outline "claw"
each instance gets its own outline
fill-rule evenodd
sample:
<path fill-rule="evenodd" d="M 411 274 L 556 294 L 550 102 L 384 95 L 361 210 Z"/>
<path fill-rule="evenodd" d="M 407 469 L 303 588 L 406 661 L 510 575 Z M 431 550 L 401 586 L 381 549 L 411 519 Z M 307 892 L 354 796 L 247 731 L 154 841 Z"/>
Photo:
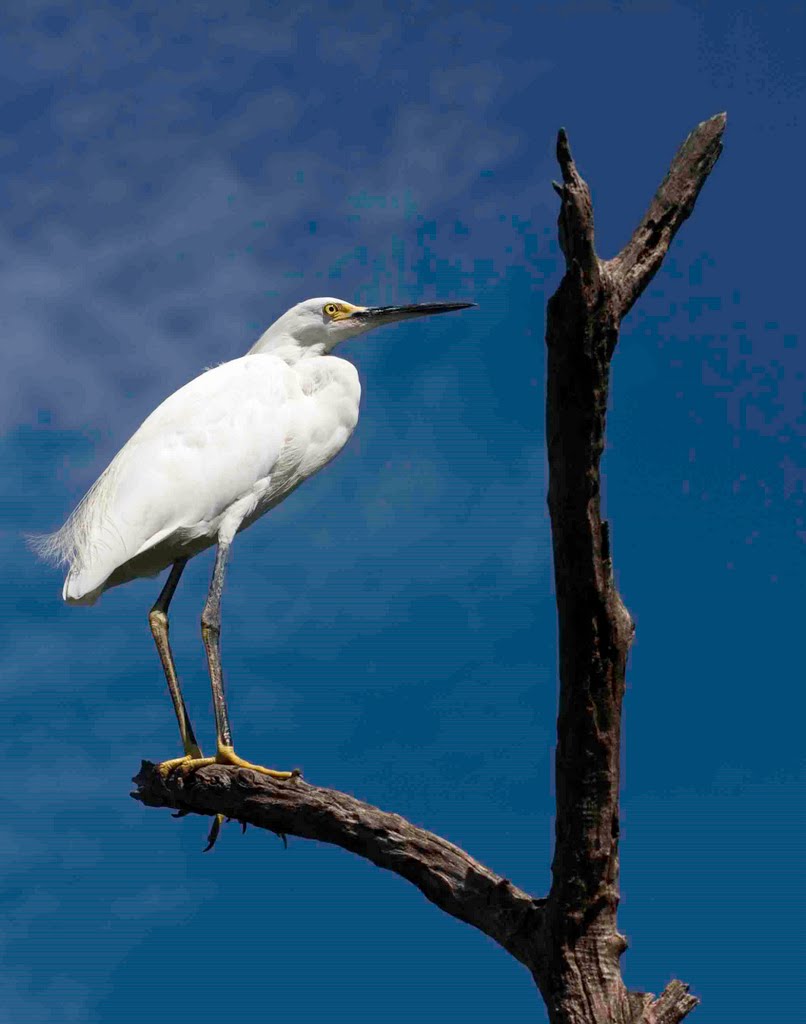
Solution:
<path fill-rule="evenodd" d="M 247 822 L 235 818 L 227 817 L 225 820 L 227 824 L 231 821 L 237 821 L 241 826 L 243 835 L 246 832 Z"/>
<path fill-rule="evenodd" d="M 207 838 L 208 845 L 203 850 L 204 853 L 211 851 L 215 845 L 219 835 L 224 818 L 220 813 L 214 817 L 210 831 Z"/>

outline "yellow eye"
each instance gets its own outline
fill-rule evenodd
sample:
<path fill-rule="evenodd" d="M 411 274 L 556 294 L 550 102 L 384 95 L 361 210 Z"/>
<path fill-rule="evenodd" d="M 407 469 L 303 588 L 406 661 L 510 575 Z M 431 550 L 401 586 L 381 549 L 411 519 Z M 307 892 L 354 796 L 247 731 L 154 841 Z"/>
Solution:
<path fill-rule="evenodd" d="M 332 303 L 329 303 L 324 306 L 323 312 L 328 316 L 334 316 L 338 312 L 338 308 L 336 304 Z"/>

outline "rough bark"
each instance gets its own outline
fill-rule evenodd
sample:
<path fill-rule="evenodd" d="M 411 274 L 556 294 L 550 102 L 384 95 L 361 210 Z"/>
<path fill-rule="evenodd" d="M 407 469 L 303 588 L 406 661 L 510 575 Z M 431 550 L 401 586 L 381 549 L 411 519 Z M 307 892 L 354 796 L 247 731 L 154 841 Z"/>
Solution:
<path fill-rule="evenodd" d="M 618 963 L 627 943 L 617 930 L 620 744 L 625 671 L 634 626 L 614 583 L 609 527 L 600 513 L 600 460 L 603 453 L 610 366 L 621 321 L 656 272 L 718 157 L 726 119 L 722 113 L 699 125 L 683 143 L 641 222 L 623 251 L 607 262 L 596 256 L 591 194 L 575 166 L 564 130 L 559 133 L 557 155 L 561 170 L 559 236 L 567 271 L 549 304 L 546 337 L 548 353 L 546 422 L 549 465 L 549 493 L 558 613 L 560 689 L 556 759 L 556 837 L 551 889 L 546 899 L 532 897 L 440 837 L 345 794 L 296 781 L 284 784 L 251 771 L 215 765 L 187 774 L 178 769 L 166 776 L 144 761 L 134 796 L 147 805 L 173 807 L 181 813 L 219 814 L 275 832 L 336 844 L 406 878 L 440 909 L 482 930 L 530 969 L 545 1000 L 551 1024 L 678 1024 L 698 1002 L 683 983 L 673 980 L 659 997 L 626 990 Z"/>
<path fill-rule="evenodd" d="M 699 125 L 683 143 L 645 216 L 624 249 L 609 262 L 596 255 L 592 204 L 589 189 L 576 169 L 564 131 L 559 134 L 557 152 L 563 182 L 554 186 L 561 198 L 559 237 L 567 272 L 548 306 L 546 339 L 548 352 L 546 425 L 549 466 L 549 496 L 559 628 L 560 687 L 556 765 L 557 812 L 553 880 L 546 907 L 544 945 L 550 957 L 535 972 L 553 1024 L 579 1024 L 678 1021 L 697 1003 L 677 981 L 655 1003 L 646 995 L 627 993 L 618 963 L 627 943 L 617 929 L 619 804 L 621 720 L 627 658 L 634 626 L 615 586 L 609 528 L 600 513 L 600 460 L 603 453 L 611 360 L 622 319 L 658 269 L 677 230 L 691 212 L 701 188 L 720 153 L 726 116 L 719 115 Z"/>
<path fill-rule="evenodd" d="M 543 900 L 533 898 L 441 837 L 415 826 L 399 815 L 385 812 L 342 792 L 314 786 L 299 778 L 284 783 L 250 770 L 212 765 L 187 774 L 175 769 L 166 779 L 151 762 L 143 762 L 139 775 L 133 781 L 139 786 L 134 796 L 147 805 L 211 815 L 218 814 L 286 836 L 295 836 L 337 845 L 403 877 L 415 885 L 437 907 L 486 933 L 520 961 L 528 965 L 535 959 L 535 937 L 540 935 Z"/>

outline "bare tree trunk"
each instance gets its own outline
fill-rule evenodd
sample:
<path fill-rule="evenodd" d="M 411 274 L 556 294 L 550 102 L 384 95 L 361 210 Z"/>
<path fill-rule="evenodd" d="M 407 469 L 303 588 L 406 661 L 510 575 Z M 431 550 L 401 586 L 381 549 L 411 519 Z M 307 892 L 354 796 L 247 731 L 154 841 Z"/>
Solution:
<path fill-rule="evenodd" d="M 666 993 L 664 1004 L 653 1006 L 650 997 L 626 993 L 618 963 L 627 943 L 617 930 L 620 736 L 626 664 L 634 626 L 614 584 L 609 527 L 600 514 L 600 459 L 603 452 L 610 366 L 622 319 L 657 271 L 679 226 L 690 215 L 699 191 L 719 155 L 726 117 L 719 115 L 700 125 L 685 141 L 631 241 L 614 260 L 604 261 L 596 256 L 591 196 L 573 161 L 565 133 L 561 130 L 556 151 L 564 183 L 554 186 L 561 198 L 559 238 L 566 262 L 566 274 L 548 306 L 547 439 L 550 472 L 549 494 L 559 626 L 560 691 L 556 761 L 557 811 L 553 882 L 547 903 L 545 944 L 552 966 L 540 965 L 535 976 L 547 1003 L 552 1024 L 579 1024 L 591 1022 L 678 1021 L 697 1003 L 679 983 Z"/>
<path fill-rule="evenodd" d="M 134 796 L 147 805 L 174 807 L 181 813 L 218 814 L 280 833 L 334 843 L 408 879 L 442 910 L 482 930 L 529 968 L 545 1000 L 551 1024 L 678 1024 L 699 1002 L 680 981 L 672 981 L 660 996 L 626 991 L 619 964 L 627 943 L 617 928 L 620 743 L 625 669 L 634 626 L 614 584 L 609 528 L 600 515 L 600 460 L 603 451 L 610 365 L 621 321 L 654 275 L 718 157 L 726 119 L 722 113 L 699 125 L 686 139 L 632 239 L 614 259 L 604 262 L 595 253 L 591 196 L 574 163 L 564 131 L 559 134 L 557 151 L 563 182 L 554 186 L 561 199 L 559 235 L 567 270 L 548 306 L 547 437 L 550 472 L 549 494 L 559 626 L 560 689 L 556 762 L 557 808 L 553 882 L 547 898 L 533 898 L 440 837 L 342 793 L 312 786 L 301 780 L 286 784 L 244 769 L 213 765 L 188 774 L 178 768 L 164 778 L 153 764 L 143 763 Z"/>

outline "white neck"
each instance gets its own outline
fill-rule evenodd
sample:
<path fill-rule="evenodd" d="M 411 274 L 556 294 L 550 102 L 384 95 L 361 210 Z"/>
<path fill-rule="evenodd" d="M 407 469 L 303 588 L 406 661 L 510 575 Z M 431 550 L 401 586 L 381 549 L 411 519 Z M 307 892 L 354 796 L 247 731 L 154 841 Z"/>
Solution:
<path fill-rule="evenodd" d="M 291 365 L 297 362 L 320 357 L 326 354 L 325 345 L 318 345 L 302 347 L 295 345 L 288 345 L 272 349 L 271 354 L 283 359 L 287 364 Z"/>
<path fill-rule="evenodd" d="M 247 354 L 264 354 L 269 353 L 282 359 L 290 365 L 303 359 L 325 355 L 325 342 L 311 345 L 300 345 L 298 341 L 284 332 L 276 330 L 273 324 L 258 340 L 251 348 Z"/>

